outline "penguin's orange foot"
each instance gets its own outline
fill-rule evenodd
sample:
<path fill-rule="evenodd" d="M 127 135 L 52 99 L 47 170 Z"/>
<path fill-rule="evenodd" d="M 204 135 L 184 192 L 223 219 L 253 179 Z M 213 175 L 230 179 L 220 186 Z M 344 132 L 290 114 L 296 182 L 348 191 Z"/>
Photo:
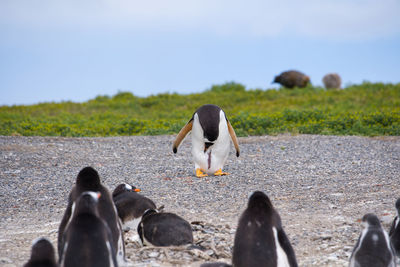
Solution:
<path fill-rule="evenodd" d="M 229 173 L 221 171 L 223 170 L 221 169 L 217 170 L 214 174 L 216 176 L 230 175 L 229 174 Z"/>
<path fill-rule="evenodd" d="M 198 178 L 202 178 L 203 177 L 208 176 L 207 173 L 203 172 L 205 171 L 199 168 L 197 168 L 196 171 L 196 175 Z"/>

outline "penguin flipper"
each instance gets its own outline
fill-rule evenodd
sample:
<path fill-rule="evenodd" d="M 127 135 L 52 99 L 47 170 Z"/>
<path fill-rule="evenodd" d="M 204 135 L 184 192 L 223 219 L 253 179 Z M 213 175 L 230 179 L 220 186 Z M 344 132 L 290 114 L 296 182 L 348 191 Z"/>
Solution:
<path fill-rule="evenodd" d="M 284 229 L 280 229 L 278 232 L 278 240 L 281 246 L 287 255 L 290 267 L 297 267 L 298 265 L 296 259 L 295 253 L 293 249 L 287 236 L 283 230 Z"/>
<path fill-rule="evenodd" d="M 193 123 L 193 119 L 191 119 L 180 131 L 177 136 L 173 144 L 173 152 L 176 153 L 177 153 L 177 149 L 180 144 L 185 137 L 192 129 Z"/>
<path fill-rule="evenodd" d="M 396 216 L 393 221 L 391 227 L 389 231 L 389 236 L 392 236 L 395 230 L 396 226 L 396 221 L 398 218 L 398 216 Z"/>
<path fill-rule="evenodd" d="M 240 151 L 238 143 L 237 137 L 233 128 L 228 119 L 227 120 L 228 130 L 230 134 L 232 140 L 234 144 L 236 151 L 236 156 L 239 157 L 240 153 Z"/>

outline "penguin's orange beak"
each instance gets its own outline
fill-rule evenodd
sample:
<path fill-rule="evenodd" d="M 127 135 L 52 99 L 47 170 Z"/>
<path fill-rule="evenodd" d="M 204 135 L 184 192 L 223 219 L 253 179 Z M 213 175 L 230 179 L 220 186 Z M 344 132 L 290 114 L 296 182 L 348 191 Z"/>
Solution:
<path fill-rule="evenodd" d="M 138 188 L 136 188 L 135 187 L 134 192 L 140 192 L 142 190 Z"/>
<path fill-rule="evenodd" d="M 99 191 L 97 194 L 97 198 L 100 199 L 101 195 L 101 193 Z"/>

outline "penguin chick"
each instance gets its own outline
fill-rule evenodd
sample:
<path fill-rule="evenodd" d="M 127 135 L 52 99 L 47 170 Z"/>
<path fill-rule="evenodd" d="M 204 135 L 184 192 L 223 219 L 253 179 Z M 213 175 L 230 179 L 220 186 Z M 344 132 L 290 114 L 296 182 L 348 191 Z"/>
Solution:
<path fill-rule="evenodd" d="M 58 246 L 59 258 L 62 258 L 62 251 L 60 248 L 63 243 L 63 236 L 65 229 L 71 221 L 71 216 L 75 207 L 77 200 L 82 193 L 86 191 L 95 191 L 101 193 L 101 197 L 99 200 L 98 208 L 100 217 L 106 222 L 111 231 L 112 237 L 112 244 L 115 249 L 116 247 L 117 258 L 120 263 L 125 262 L 125 247 L 122 228 L 120 220 L 110 192 L 101 182 L 98 172 L 91 167 L 84 167 L 79 173 L 76 179 L 76 183 L 72 188 L 68 198 L 68 204 L 60 225 L 58 233 Z"/>
<path fill-rule="evenodd" d="M 399 223 L 400 219 L 400 198 L 396 201 L 395 205 L 397 213 L 397 215 L 394 219 L 389 232 L 389 236 L 394 250 L 396 255 L 399 257 L 400 257 L 400 227 Z"/>
<path fill-rule="evenodd" d="M 236 267 L 246 267 L 267 266 L 269 267 L 298 266 L 296 260 L 295 253 L 282 227 L 280 216 L 273 206 L 267 195 L 259 191 L 255 191 L 249 199 L 247 209 L 241 214 L 235 236 L 232 261 L 232 265 Z"/>
<path fill-rule="evenodd" d="M 325 88 L 330 89 L 340 89 L 341 87 L 341 80 L 340 76 L 336 73 L 329 73 L 325 75 L 322 80 L 324 84 Z"/>
<path fill-rule="evenodd" d="M 159 213 L 153 209 L 147 211 L 143 214 L 142 219 L 138 227 L 138 233 L 142 242 L 144 245 L 163 246 L 177 246 L 189 244 L 193 244 L 193 235 L 191 225 L 185 220 L 179 216 L 175 214 L 171 213 Z"/>
<path fill-rule="evenodd" d="M 213 174 L 218 176 L 223 175 L 227 175 L 228 173 L 221 171 L 228 157 L 230 149 L 230 139 L 232 140 L 236 150 L 236 156 L 239 157 L 240 151 L 236 135 L 234 130 L 222 109 L 215 105 L 208 104 L 202 106 L 196 110 L 189 122 L 180 130 L 173 144 L 173 152 L 177 154 L 177 149 L 182 141 L 189 132 L 192 131 L 192 154 L 195 166 L 195 173 L 197 177 L 203 177 L 209 174 Z"/>
<path fill-rule="evenodd" d="M 132 229 L 136 231 L 143 214 L 146 210 L 151 209 L 156 209 L 156 206 L 152 200 L 138 193 L 141 190 L 137 188 L 128 184 L 124 183 L 117 186 L 114 190 L 112 194 L 115 205 L 117 209 L 118 215 L 122 222 L 122 226 L 124 231 Z"/>
<path fill-rule="evenodd" d="M 116 256 L 115 249 L 113 245 L 111 231 L 106 222 L 100 217 L 99 208 L 99 199 L 102 194 L 89 191 L 82 193 L 76 202 L 74 210 L 71 216 L 71 219 L 64 232 L 63 237 L 64 242 L 61 247 L 62 255 L 60 262 L 61 267 L 89 266 L 104 267 L 114 267 L 118 266 Z"/>
<path fill-rule="evenodd" d="M 298 71 L 292 70 L 289 71 L 283 72 L 279 75 L 275 77 L 273 83 L 279 83 L 283 86 L 290 89 L 296 87 L 302 88 L 306 87 L 309 82 L 310 84 L 310 77 Z"/>
<path fill-rule="evenodd" d="M 56 261 L 55 255 L 55 251 L 53 246 L 49 240 L 45 238 L 40 238 L 35 240 L 34 239 L 31 250 L 31 255 L 29 261 L 22 267 L 57 267 L 58 265 Z"/>
<path fill-rule="evenodd" d="M 350 257 L 350 267 L 371 267 L 369 266 L 396 267 L 394 253 L 390 243 L 389 236 L 382 227 L 378 217 L 374 214 L 369 213 L 364 215 L 362 219 L 362 223 L 364 227 Z"/>

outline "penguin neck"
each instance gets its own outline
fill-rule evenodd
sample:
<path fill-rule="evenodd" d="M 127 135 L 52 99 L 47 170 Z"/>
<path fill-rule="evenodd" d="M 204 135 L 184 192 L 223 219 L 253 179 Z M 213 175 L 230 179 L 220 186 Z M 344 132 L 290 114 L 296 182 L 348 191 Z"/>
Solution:
<path fill-rule="evenodd" d="M 143 213 L 142 217 L 142 221 L 145 217 L 150 216 L 154 214 L 158 213 L 158 211 L 154 209 L 148 209 Z"/>

